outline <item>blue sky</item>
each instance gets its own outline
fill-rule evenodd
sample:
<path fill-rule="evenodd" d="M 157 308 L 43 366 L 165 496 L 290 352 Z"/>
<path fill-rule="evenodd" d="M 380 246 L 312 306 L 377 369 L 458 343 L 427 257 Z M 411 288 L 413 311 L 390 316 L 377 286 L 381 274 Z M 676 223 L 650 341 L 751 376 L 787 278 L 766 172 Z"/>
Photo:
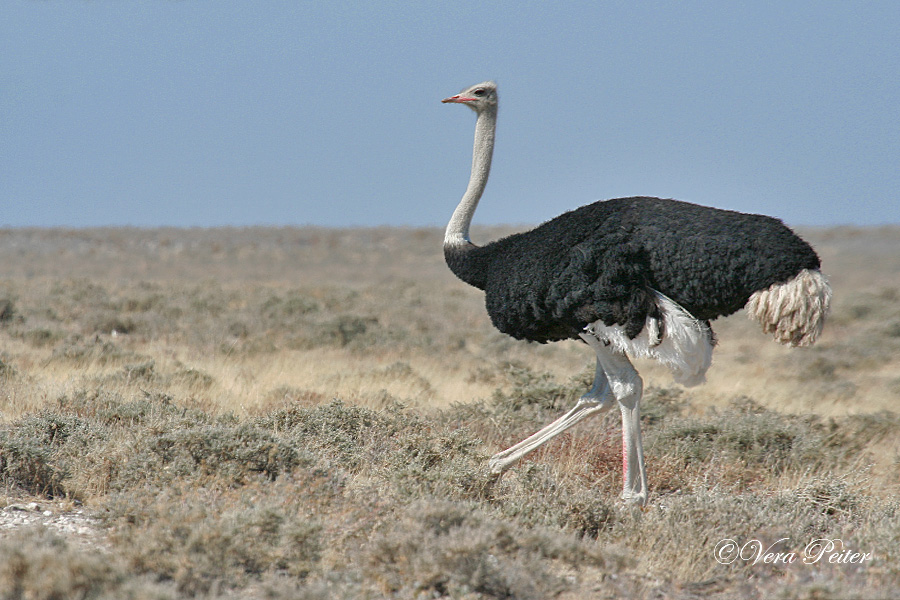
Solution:
<path fill-rule="evenodd" d="M 0 5 L 0 226 L 402 225 L 444 225 L 466 186 L 475 116 L 464 107 L 440 104 L 440 99 L 487 78 L 500 82 L 501 110 L 491 181 L 475 219 L 475 223 L 537 223 L 593 200 L 632 195 L 653 195 L 780 217 L 791 225 L 900 224 L 900 2 L 382 2 L 378 3 L 185 1 L 175 2 L 44 2 L 5 0 Z"/>

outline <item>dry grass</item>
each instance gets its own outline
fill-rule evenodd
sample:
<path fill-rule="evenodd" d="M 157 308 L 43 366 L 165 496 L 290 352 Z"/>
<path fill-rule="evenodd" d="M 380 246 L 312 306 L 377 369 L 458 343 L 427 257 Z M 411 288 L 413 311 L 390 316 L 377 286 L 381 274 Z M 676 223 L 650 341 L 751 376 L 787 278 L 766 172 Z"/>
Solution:
<path fill-rule="evenodd" d="M 485 458 L 554 419 L 584 391 L 592 375 L 591 354 L 575 342 L 543 346 L 514 342 L 491 329 L 479 293 L 454 280 L 442 263 L 438 230 L 331 230 L 327 229 L 0 231 L 0 506 L 31 500 L 83 507 L 102 523 L 90 547 L 46 527 L 0 530 L 0 598 L 560 598 L 635 597 L 806 598 L 889 597 L 900 585 L 898 406 L 900 394 L 900 229 L 806 231 L 819 250 L 835 290 L 834 315 L 817 347 L 791 351 L 768 341 L 742 314 L 713 324 L 721 340 L 707 386 L 682 391 L 659 366 L 638 364 L 646 382 L 644 425 L 652 504 L 643 511 L 617 503 L 622 480 L 619 423 L 615 414 L 578 426 L 496 481 L 486 472 Z M 815 538 L 841 539 L 846 547 L 874 556 L 861 564 L 716 562 L 715 544 L 724 539 L 777 545 L 774 551 L 799 554 Z"/>

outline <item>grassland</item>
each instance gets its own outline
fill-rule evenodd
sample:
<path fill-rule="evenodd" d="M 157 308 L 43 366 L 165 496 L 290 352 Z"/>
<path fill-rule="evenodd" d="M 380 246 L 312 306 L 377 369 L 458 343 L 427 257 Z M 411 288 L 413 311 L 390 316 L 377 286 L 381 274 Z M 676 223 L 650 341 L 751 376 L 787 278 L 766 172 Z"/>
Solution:
<path fill-rule="evenodd" d="M 335 230 L 254 228 L 206 230 L 0 230 L 0 599 L 343 598 L 889 598 L 900 586 L 900 228 L 804 230 L 817 248 L 835 291 L 833 315 L 817 347 L 790 350 L 768 341 L 742 313 L 713 324 L 720 340 L 707 385 L 683 390 L 654 364 L 638 363 L 646 389 L 643 424 L 652 498 L 644 510 L 620 504 L 620 426 L 615 413 L 580 425 L 496 481 L 486 471 L 486 458 L 559 416 L 586 388 L 592 376 L 591 353 L 575 342 L 542 346 L 516 342 L 492 330 L 478 292 L 453 279 L 442 263 L 439 231 L 428 229 Z M 819 538 L 871 556 L 850 563 L 848 553 L 803 563 L 804 549 Z M 729 561 L 725 538 L 744 548 L 744 557 Z M 473 233 L 480 240 L 509 232 L 494 228 Z M 757 541 L 774 555 L 754 562 Z"/>

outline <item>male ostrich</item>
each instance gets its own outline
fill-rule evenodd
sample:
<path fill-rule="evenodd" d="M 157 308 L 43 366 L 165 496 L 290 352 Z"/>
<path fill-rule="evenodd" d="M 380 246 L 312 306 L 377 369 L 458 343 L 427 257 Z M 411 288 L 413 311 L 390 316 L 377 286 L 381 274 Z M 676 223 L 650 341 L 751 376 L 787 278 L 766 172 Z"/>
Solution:
<path fill-rule="evenodd" d="M 626 355 L 655 358 L 668 366 L 677 382 L 689 386 L 704 382 L 715 340 L 709 321 L 744 308 L 779 342 L 799 347 L 812 344 L 821 332 L 832 294 L 814 250 L 778 219 L 716 209 L 673 200 L 645 197 L 622 198 L 596 202 L 561 215 L 532 230 L 477 247 L 469 239 L 470 222 L 487 183 L 492 158 L 498 107 L 497 85 L 486 81 L 442 101 L 470 106 L 477 113 L 472 170 L 469 184 L 445 231 L 444 252 L 447 264 L 459 279 L 485 292 L 486 308 L 497 329 L 516 338 L 543 343 L 567 339 L 582 339 L 597 353 L 594 385 L 569 412 L 525 440 L 491 457 L 490 469 L 498 475 L 532 451 L 585 418 L 619 405 L 623 426 L 623 500 L 645 505 L 648 492 L 640 429 L 642 381 Z"/>

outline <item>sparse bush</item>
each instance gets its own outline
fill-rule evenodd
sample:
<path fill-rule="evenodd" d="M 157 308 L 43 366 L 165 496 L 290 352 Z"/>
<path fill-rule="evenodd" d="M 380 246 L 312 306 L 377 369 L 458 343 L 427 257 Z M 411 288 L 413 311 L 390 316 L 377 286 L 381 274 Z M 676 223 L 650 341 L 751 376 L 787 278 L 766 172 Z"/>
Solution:
<path fill-rule="evenodd" d="M 150 382 L 157 376 L 155 370 L 155 361 L 149 360 L 139 363 L 125 365 L 122 369 L 121 373 L 124 380 L 128 383 L 139 381 Z"/>
<path fill-rule="evenodd" d="M 86 338 L 76 334 L 68 338 L 60 345 L 53 349 L 52 359 L 72 362 L 83 366 L 90 364 L 106 365 L 120 363 L 138 358 L 132 353 L 123 349 L 111 341 L 102 339 L 98 336 Z"/>
<path fill-rule="evenodd" d="M 474 505 L 436 501 L 415 503 L 403 512 L 399 519 L 383 526 L 366 550 L 363 558 L 368 576 L 379 582 L 385 593 L 402 597 L 418 597 L 423 594 L 433 597 L 465 597 L 511 599 L 542 599 L 555 596 L 569 587 L 566 580 L 548 568 L 547 559 L 556 559 L 575 566 L 588 562 L 601 565 L 606 562 L 572 537 L 545 529 L 521 530 L 485 514 Z"/>
<path fill-rule="evenodd" d="M 249 424 L 218 424 L 199 427 L 186 427 L 158 433 L 147 438 L 144 452 L 136 458 L 137 465 L 131 466 L 132 477 L 140 477 L 139 472 L 165 470 L 171 477 L 200 476 L 212 476 L 236 483 L 242 483 L 249 474 L 260 473 L 271 479 L 292 468 L 300 460 L 294 449 L 278 440 L 269 433 Z"/>
<path fill-rule="evenodd" d="M 15 368 L 6 362 L 7 358 L 5 357 L 3 353 L 0 353 L 0 379 L 5 378 L 9 378 L 15 376 L 16 372 Z"/>
<path fill-rule="evenodd" d="M 154 582 L 152 578 L 134 577 L 117 556 L 98 550 L 74 546 L 61 537 L 42 528 L 30 528 L 15 532 L 9 538 L 0 540 L 0 592 L 5 600 L 65 600 L 77 598 L 87 600 L 176 600 L 176 594 L 170 587 Z"/>
<path fill-rule="evenodd" d="M 173 581 L 180 592 L 190 597 L 207 594 L 212 590 L 242 587 L 266 574 L 281 573 L 301 578 L 306 577 L 319 561 L 323 547 L 320 524 L 304 516 L 300 502 L 290 500 L 292 492 L 282 486 L 277 493 L 260 494 L 266 491 L 254 487 L 211 495 L 200 489 L 183 489 L 179 487 L 160 490 L 155 494 L 133 493 L 121 494 L 112 499 L 106 519 L 112 528 L 112 541 L 121 548 L 122 555 L 135 572 Z"/>
<path fill-rule="evenodd" d="M 74 415 L 45 412 L 28 416 L 12 426 L 0 431 L 0 476 L 6 484 L 24 489 L 31 493 L 50 496 L 79 495 L 80 490 L 72 489 L 66 484 L 67 478 L 71 475 L 75 461 L 90 451 L 92 442 L 100 438 L 103 434 L 90 423 Z"/>
<path fill-rule="evenodd" d="M 54 464 L 50 450 L 42 443 L 30 436 L 18 432 L 0 431 L 0 481 L 7 488 L 19 487 L 35 494 L 53 496 L 63 495 L 65 489 L 62 483 L 66 473 Z"/>
<path fill-rule="evenodd" d="M 431 495 L 443 498 L 466 499 L 483 499 L 491 496 L 495 477 L 487 472 L 486 457 L 480 450 L 481 442 L 464 429 L 435 431 L 417 424 L 395 436 L 393 446 L 384 452 L 383 477 L 391 483 L 396 493 L 411 499 Z"/>
<path fill-rule="evenodd" d="M 359 343 L 360 339 L 367 334 L 372 335 L 373 330 L 378 324 L 378 319 L 371 317 L 364 318 L 356 316 L 346 315 L 342 315 L 334 319 L 318 326 L 317 337 L 321 339 L 328 340 L 340 346 L 347 346 L 355 342 Z"/>
<path fill-rule="evenodd" d="M 823 456 L 822 449 L 824 438 L 822 427 L 816 420 L 778 415 L 744 399 L 736 402 L 724 412 L 705 419 L 691 418 L 674 418 L 667 429 L 648 434 L 648 444 L 655 448 L 662 448 L 680 459 L 684 467 L 696 461 L 705 462 L 715 456 L 727 462 L 735 461 L 749 469 L 764 469 L 778 474 L 790 466 L 827 462 L 834 456 Z"/>
<path fill-rule="evenodd" d="M 180 369 L 173 375 L 172 380 L 186 385 L 189 387 L 199 389 L 208 389 L 216 382 L 213 377 L 199 369 L 185 367 Z"/>
<path fill-rule="evenodd" d="M 491 399 L 494 406 L 505 411 L 520 411 L 528 407 L 535 407 L 542 411 L 551 411 L 556 412 L 568 409 L 580 395 L 586 392 L 589 385 L 579 390 L 571 386 L 566 386 L 556 383 L 552 375 L 548 373 L 537 373 L 525 366 L 513 363 L 506 365 L 506 375 L 511 384 L 511 389 L 507 392 L 497 391 Z"/>
<path fill-rule="evenodd" d="M 12 321 L 16 313 L 15 304 L 12 298 L 5 297 L 0 297 L 0 324 Z"/>
<path fill-rule="evenodd" d="M 84 318 L 84 323 L 83 327 L 84 331 L 87 335 L 98 334 L 129 334 L 134 333 L 137 329 L 137 323 L 130 317 L 123 314 L 118 310 L 110 309 L 99 309 Z"/>
<path fill-rule="evenodd" d="M 270 321 L 272 325 L 283 323 L 285 319 L 289 319 L 315 312 L 320 311 L 320 306 L 318 302 L 297 292 L 293 292 L 285 298 L 275 295 L 264 301 L 261 307 L 261 313 Z"/>
<path fill-rule="evenodd" d="M 28 343 L 39 348 L 53 345 L 61 339 L 65 337 L 64 333 L 45 328 L 39 328 L 26 331 L 22 334 L 22 338 Z"/>
<path fill-rule="evenodd" d="M 580 478 L 563 478 L 556 476 L 547 464 L 528 463 L 520 467 L 515 482 L 501 482 L 500 489 L 495 491 L 499 512 L 507 517 L 529 526 L 537 525 L 564 528 L 574 531 L 579 537 L 596 538 L 613 526 L 619 518 L 613 502 L 620 489 L 595 486 L 590 482 Z"/>
<path fill-rule="evenodd" d="M 326 403 L 328 399 L 323 395 L 313 391 L 295 388 L 288 386 L 281 386 L 272 390 L 267 394 L 268 404 L 277 406 L 287 404 L 308 408 Z"/>
<path fill-rule="evenodd" d="M 652 387 L 645 388 L 641 402 L 641 422 L 646 426 L 662 425 L 671 419 L 681 416 L 684 409 L 688 403 L 682 389 L 676 388 L 660 388 Z"/>
<path fill-rule="evenodd" d="M 811 480 L 803 483 L 794 493 L 798 499 L 806 502 L 812 508 L 818 510 L 826 515 L 840 515 L 844 517 L 850 517 L 855 516 L 862 503 L 859 495 L 853 492 L 845 480 L 832 477 L 816 477 Z"/>

